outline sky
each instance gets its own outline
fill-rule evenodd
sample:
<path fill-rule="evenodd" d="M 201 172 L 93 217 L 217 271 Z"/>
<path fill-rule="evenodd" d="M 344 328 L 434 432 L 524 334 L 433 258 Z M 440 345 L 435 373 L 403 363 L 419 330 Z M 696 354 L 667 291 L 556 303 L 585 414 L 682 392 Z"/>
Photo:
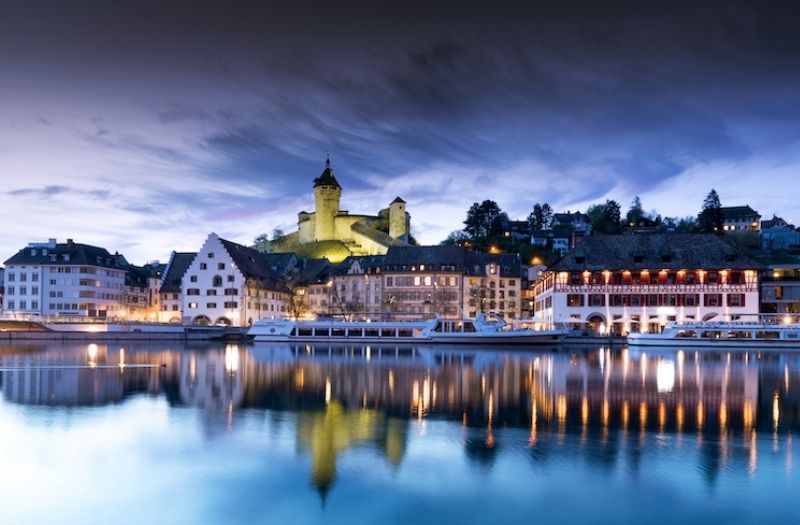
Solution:
<path fill-rule="evenodd" d="M 664 216 L 696 215 L 711 187 L 718 190 L 723 205 L 750 205 L 768 219 L 773 213 L 800 224 L 800 2 L 512 2 L 239 1 L 0 1 L 0 219 L 4 260 L 31 241 L 69 238 L 118 251 L 135 263 L 168 258 L 170 251 L 196 251 L 210 232 L 247 245 L 259 234 L 295 228 L 297 211 L 313 209 L 312 182 L 321 172 L 328 154 L 343 190 L 342 208 L 354 213 L 376 213 L 399 195 L 407 201 L 415 237 L 433 245 L 461 226 L 470 203 L 492 198 L 513 218 L 525 218 L 535 202 L 548 202 L 557 210 L 585 210 L 590 204 L 616 198 L 626 210 L 634 195 Z"/>

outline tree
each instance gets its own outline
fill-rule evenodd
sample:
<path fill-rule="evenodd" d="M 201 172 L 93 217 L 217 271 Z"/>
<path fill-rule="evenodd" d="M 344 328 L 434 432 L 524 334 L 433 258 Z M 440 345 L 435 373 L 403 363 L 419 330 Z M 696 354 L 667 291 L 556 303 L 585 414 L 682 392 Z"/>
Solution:
<path fill-rule="evenodd" d="M 704 200 L 702 209 L 698 215 L 697 222 L 697 227 L 700 232 L 705 232 L 722 234 L 723 228 L 724 218 L 720 201 L 719 196 L 713 188 Z"/>
<path fill-rule="evenodd" d="M 277 227 L 273 229 L 272 236 L 272 240 L 273 242 L 285 236 L 285 235 L 282 229 Z"/>
<path fill-rule="evenodd" d="M 507 216 L 500 208 L 497 203 L 491 200 L 485 200 L 481 203 L 474 202 L 467 213 L 464 230 L 468 234 L 476 241 L 487 241 L 494 235 L 501 231 L 503 222 L 508 220 Z"/>
<path fill-rule="evenodd" d="M 255 249 L 261 252 L 267 252 L 269 248 L 269 241 L 268 237 L 266 233 L 262 233 L 254 239 L 254 249 Z"/>
<path fill-rule="evenodd" d="M 620 232 L 621 205 L 613 200 L 608 200 L 602 205 L 597 204 L 591 206 L 586 212 L 592 223 L 592 232 L 599 233 L 615 234 Z"/>
<path fill-rule="evenodd" d="M 465 231 L 461 230 L 457 230 L 450 233 L 445 240 L 440 243 L 442 245 L 452 245 L 463 246 L 465 243 L 470 241 L 470 237 Z"/>
<path fill-rule="evenodd" d="M 636 196 L 633 200 L 629 209 L 626 215 L 626 221 L 628 225 L 635 225 L 641 218 L 646 217 L 641 201 L 640 197 Z"/>
<path fill-rule="evenodd" d="M 548 203 L 541 204 L 537 203 L 533 206 L 533 210 L 528 219 L 529 227 L 531 232 L 538 230 L 542 230 L 549 229 L 551 225 L 553 217 L 553 213 L 552 209 Z"/>

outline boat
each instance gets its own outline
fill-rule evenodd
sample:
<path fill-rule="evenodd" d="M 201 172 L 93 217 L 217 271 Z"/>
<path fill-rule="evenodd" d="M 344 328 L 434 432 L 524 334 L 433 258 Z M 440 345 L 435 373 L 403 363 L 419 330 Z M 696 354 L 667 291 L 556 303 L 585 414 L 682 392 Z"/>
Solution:
<path fill-rule="evenodd" d="M 566 334 L 566 330 L 545 330 L 513 329 L 501 319 L 497 320 L 489 320 L 484 314 L 480 314 L 474 319 L 447 319 L 437 318 L 415 321 L 346 321 L 334 319 L 301 320 L 279 319 L 263 319 L 255 323 L 247 333 L 257 342 L 335 342 L 348 341 L 369 343 L 392 342 L 463 344 L 552 344 L 560 342 Z"/>
<path fill-rule="evenodd" d="M 759 349 L 776 348 L 800 348 L 800 324 L 789 319 L 783 322 L 778 322 L 773 318 L 769 317 L 753 321 L 684 322 L 668 322 L 662 331 L 657 333 L 632 333 L 627 336 L 628 346 L 710 347 L 741 348 L 755 348 Z"/>

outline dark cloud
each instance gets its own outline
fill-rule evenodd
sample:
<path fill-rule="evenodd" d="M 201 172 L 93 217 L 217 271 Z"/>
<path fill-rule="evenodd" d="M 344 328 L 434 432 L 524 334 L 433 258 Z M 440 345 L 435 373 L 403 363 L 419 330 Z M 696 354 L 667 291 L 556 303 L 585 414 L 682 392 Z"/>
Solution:
<path fill-rule="evenodd" d="M 59 185 L 47 185 L 40 188 L 25 188 L 7 191 L 6 194 L 13 196 L 30 196 L 47 199 L 55 196 L 71 194 L 94 199 L 107 199 L 112 193 L 108 190 L 90 190 L 80 189 Z"/>

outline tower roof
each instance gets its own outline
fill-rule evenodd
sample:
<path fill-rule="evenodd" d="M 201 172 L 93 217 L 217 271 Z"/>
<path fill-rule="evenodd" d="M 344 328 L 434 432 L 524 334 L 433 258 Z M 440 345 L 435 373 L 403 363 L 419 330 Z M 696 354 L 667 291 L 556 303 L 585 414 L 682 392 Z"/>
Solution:
<path fill-rule="evenodd" d="M 391 204 L 397 203 L 401 203 L 405 204 L 406 202 L 401 197 L 397 196 L 392 202 Z"/>
<path fill-rule="evenodd" d="M 318 178 L 314 179 L 313 187 L 315 188 L 319 186 L 331 186 L 336 187 L 341 189 L 341 187 L 334 175 L 334 172 L 330 164 L 330 157 L 326 158 L 325 168 L 322 173 Z"/>

